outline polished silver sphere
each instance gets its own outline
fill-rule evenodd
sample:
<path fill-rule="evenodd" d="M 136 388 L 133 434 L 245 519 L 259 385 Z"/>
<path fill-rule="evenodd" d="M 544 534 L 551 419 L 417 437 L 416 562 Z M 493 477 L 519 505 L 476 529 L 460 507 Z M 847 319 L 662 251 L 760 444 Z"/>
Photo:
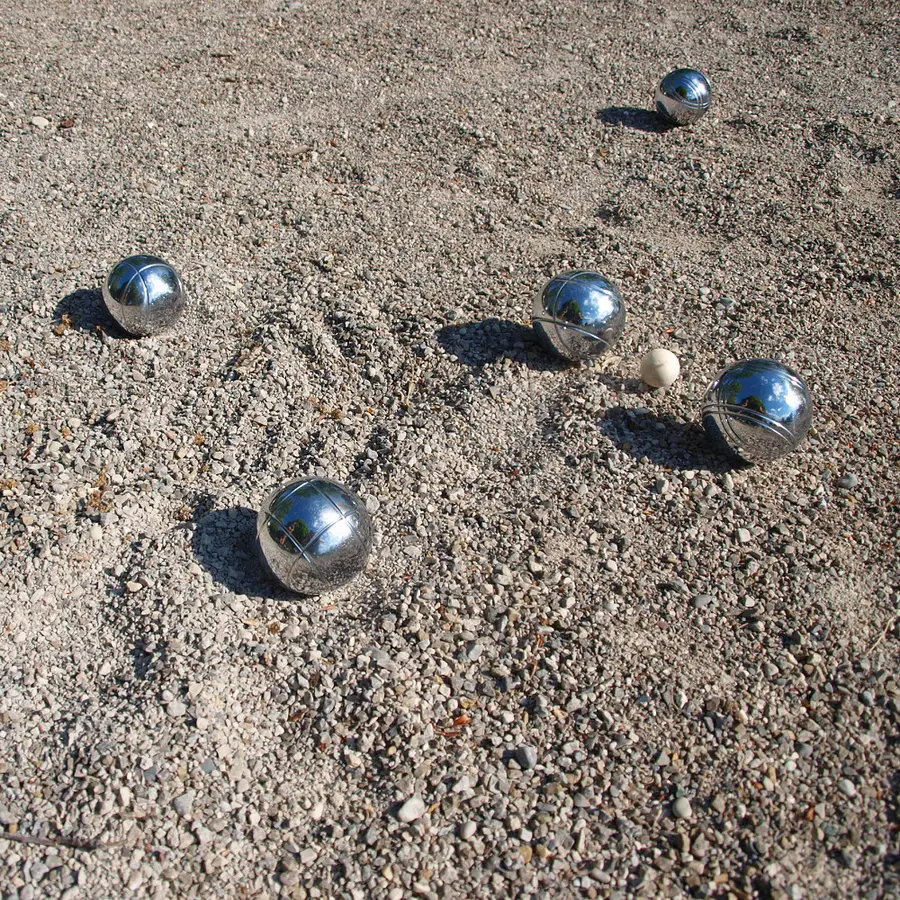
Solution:
<path fill-rule="evenodd" d="M 657 112 L 670 124 L 678 126 L 695 124 L 709 110 L 711 103 L 711 88 L 706 76 L 698 70 L 687 68 L 681 68 L 673 71 L 664 77 L 656 89 L 655 97 Z"/>
<path fill-rule="evenodd" d="M 363 502 L 350 490 L 336 482 L 322 478 L 307 478 L 294 481 L 276 490 L 267 500 L 258 515 L 257 523 L 258 551 L 265 568 L 288 589 L 300 594 L 315 595 L 341 587 L 363 571 L 372 546 L 372 526 L 369 514 Z"/>
<path fill-rule="evenodd" d="M 735 363 L 720 372 L 707 391 L 702 408 L 702 423 L 708 434 L 719 444 L 748 463 L 759 463 L 773 460 L 794 450 L 806 436 L 812 422 L 812 401 L 810 393 L 801 376 L 785 365 L 770 359 L 750 359 Z"/>
<path fill-rule="evenodd" d="M 155 256 L 141 254 L 126 258 L 113 267 L 105 280 L 102 292 L 105 303 L 111 315 L 125 331 L 137 336 L 148 336 L 160 332 L 174 324 L 182 314 L 185 303 L 185 291 L 179 275 L 169 263 Z"/>
<path fill-rule="evenodd" d="M 533 328 L 541 341 L 548 349 L 569 361 L 586 360 L 603 354 L 617 342 L 624 328 L 626 314 L 624 301 L 616 285 L 600 273 L 584 270 L 562 272 L 550 279 L 534 299 L 532 314 Z"/>

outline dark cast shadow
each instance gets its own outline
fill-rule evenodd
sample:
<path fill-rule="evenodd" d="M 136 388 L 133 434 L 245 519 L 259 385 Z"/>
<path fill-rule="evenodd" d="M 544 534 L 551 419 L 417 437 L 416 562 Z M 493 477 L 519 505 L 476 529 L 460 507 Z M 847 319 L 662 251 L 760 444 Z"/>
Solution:
<path fill-rule="evenodd" d="M 531 328 L 509 320 L 490 318 L 483 321 L 444 326 L 436 332 L 437 343 L 448 353 L 455 355 L 460 362 L 471 367 L 481 367 L 508 358 L 521 363 L 532 369 L 540 371 L 561 371 L 571 368 L 572 364 L 555 356 L 541 346 Z"/>
<path fill-rule="evenodd" d="M 295 599 L 296 595 L 287 591 L 268 575 L 258 557 L 256 550 L 256 530 L 257 512 L 245 507 L 235 507 L 230 509 L 211 511 L 199 520 L 194 531 L 192 547 L 195 558 L 210 574 L 215 582 L 230 592 L 265 599 Z"/>
<path fill-rule="evenodd" d="M 62 298 L 57 304 L 54 314 L 54 324 L 66 326 L 80 332 L 91 333 L 101 329 L 112 337 L 119 339 L 134 339 L 134 336 L 125 331 L 112 317 L 106 307 L 100 289 L 82 289 L 76 290 Z"/>
<path fill-rule="evenodd" d="M 646 458 L 658 465 L 675 469 L 717 472 L 724 472 L 744 468 L 746 464 L 716 448 L 699 424 L 683 422 L 669 416 L 660 416 L 647 412 L 637 412 L 621 407 L 616 407 L 609 410 L 601 422 L 601 430 L 617 447 L 636 459 Z"/>
<path fill-rule="evenodd" d="M 599 111 L 597 116 L 604 125 L 626 127 L 650 133 L 666 133 L 675 127 L 668 123 L 655 112 L 647 109 L 632 107 L 623 107 L 616 106 L 605 108 Z"/>

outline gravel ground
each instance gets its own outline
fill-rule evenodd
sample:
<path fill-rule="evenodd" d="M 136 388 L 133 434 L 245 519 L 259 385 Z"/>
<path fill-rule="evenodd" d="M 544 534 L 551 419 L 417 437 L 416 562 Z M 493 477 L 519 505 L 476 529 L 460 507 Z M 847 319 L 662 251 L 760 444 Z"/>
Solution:
<path fill-rule="evenodd" d="M 900 893 L 898 458 L 900 16 L 894 2 L 652 3 L 336 3 L 0 0 L 0 489 L 0 895 L 6 900 L 128 897 L 233 898 L 579 897 L 878 898 Z M 250 551 L 256 507 L 278 483 L 313 471 L 348 482 L 365 498 L 377 521 L 377 546 L 367 572 L 348 588 L 319 599 L 296 599 L 266 581 Z M 736 470 L 709 448 L 697 426 L 698 398 L 722 364 L 756 355 L 781 357 L 805 374 L 817 400 L 815 430 L 801 450 L 773 466 Z M 621 345 L 595 366 L 562 367 L 535 345 L 527 318 L 532 294 L 549 275 L 568 267 L 598 268 L 620 284 L 631 316 Z M 130 340 L 108 319 L 97 288 L 116 259 L 143 250 L 176 264 L 190 290 L 189 311 L 175 330 L 153 339 Z M 694 129 L 665 130 L 649 110 L 652 85 L 671 67 L 699 65 L 715 87 L 714 110 Z M 649 392 L 637 379 L 641 353 L 663 345 L 679 354 L 683 376 L 671 389 Z"/>

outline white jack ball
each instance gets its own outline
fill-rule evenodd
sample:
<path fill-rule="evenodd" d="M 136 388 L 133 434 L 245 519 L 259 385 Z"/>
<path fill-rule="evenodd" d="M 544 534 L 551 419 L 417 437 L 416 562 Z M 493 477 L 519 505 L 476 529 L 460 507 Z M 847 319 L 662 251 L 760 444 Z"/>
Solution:
<path fill-rule="evenodd" d="M 655 388 L 668 387 L 676 381 L 680 373 L 680 364 L 676 355 L 667 349 L 657 348 L 649 351 L 643 356 L 641 364 L 641 378 L 649 386 Z"/>

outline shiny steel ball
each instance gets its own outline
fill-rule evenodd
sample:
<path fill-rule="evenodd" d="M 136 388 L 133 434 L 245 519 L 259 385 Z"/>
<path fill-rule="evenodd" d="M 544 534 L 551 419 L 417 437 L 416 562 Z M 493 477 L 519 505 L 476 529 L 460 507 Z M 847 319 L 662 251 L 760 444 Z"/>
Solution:
<path fill-rule="evenodd" d="M 689 68 L 681 68 L 673 71 L 664 77 L 656 89 L 655 97 L 657 112 L 670 124 L 678 126 L 695 124 L 709 110 L 711 103 L 711 88 L 706 76 L 700 71 Z"/>
<path fill-rule="evenodd" d="M 266 501 L 257 518 L 258 551 L 265 568 L 288 589 L 300 594 L 315 595 L 339 588 L 358 576 L 365 567 L 372 546 L 372 526 L 369 514 L 363 502 L 349 489 L 334 481 L 322 478 L 304 478 L 287 484 L 275 491 Z"/>
<path fill-rule="evenodd" d="M 623 298 L 616 285 L 600 273 L 584 270 L 575 270 L 561 273 L 550 279 L 534 299 L 532 314 L 533 327 L 539 339 L 548 349 L 569 361 L 587 360 L 603 354 L 617 342 L 624 328 L 626 313 Z"/>
<path fill-rule="evenodd" d="M 707 391 L 702 408 L 702 420 L 704 428 L 716 442 L 749 464 L 772 461 L 794 450 L 806 436 L 812 422 L 812 401 L 810 393 L 801 376 L 785 365 L 770 359 L 751 359 L 738 362 L 721 371 Z"/>
<path fill-rule="evenodd" d="M 185 291 L 179 275 L 169 263 L 155 256 L 141 254 L 126 258 L 112 268 L 104 283 L 102 293 L 107 308 L 113 317 L 124 330 L 135 336 L 149 336 L 160 332 L 174 324 L 181 317 L 185 304 Z"/>

